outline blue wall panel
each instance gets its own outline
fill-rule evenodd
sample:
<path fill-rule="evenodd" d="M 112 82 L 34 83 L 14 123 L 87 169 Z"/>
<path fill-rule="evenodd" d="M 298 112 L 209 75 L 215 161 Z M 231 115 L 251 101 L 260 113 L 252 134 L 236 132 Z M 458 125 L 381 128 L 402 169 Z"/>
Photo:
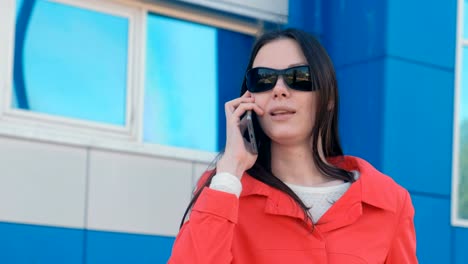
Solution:
<path fill-rule="evenodd" d="M 451 187 L 453 102 L 453 72 L 446 71 L 398 60 L 388 59 L 386 65 L 385 82 L 384 139 L 383 145 L 384 153 L 383 171 L 394 178 L 401 184 L 413 191 L 450 196 Z"/>
<path fill-rule="evenodd" d="M 108 232 L 94 231 L 87 231 L 86 264 L 92 264 L 111 263 L 115 264 L 124 263 L 136 263 L 143 264 L 145 263 L 160 264 L 166 263 L 170 256 L 174 238 L 170 237 L 166 237 L 134 234 Z"/>
<path fill-rule="evenodd" d="M 70 264 L 83 264 L 83 258 L 84 230 L 78 229 L 63 228 L 10 223 L 0 222 L 0 263 L 5 264 L 25 264 L 36 263 L 59 264 L 65 263 Z"/>
<path fill-rule="evenodd" d="M 457 1 L 435 0 L 415 0 L 411 1 L 403 0 L 392 0 L 388 1 L 388 20 L 387 24 L 388 38 L 388 49 L 387 54 L 398 57 L 418 61 L 452 69 L 454 68 L 455 58 L 456 24 L 456 7 Z"/>
<path fill-rule="evenodd" d="M 453 250 L 455 257 L 455 264 L 464 264 L 468 263 L 468 228 L 453 228 L 454 236 L 455 237 L 454 244 L 455 249 Z"/>
<path fill-rule="evenodd" d="M 308 32 L 314 35 L 319 38 L 322 34 L 323 9 L 323 0 L 288 0 L 289 10 L 288 27 L 292 27 L 299 28 Z"/>
<path fill-rule="evenodd" d="M 429 196 L 411 195 L 414 207 L 415 207 L 415 224 L 417 240 L 417 252 L 419 263 L 451 263 L 451 249 L 452 245 L 450 219 L 450 200 L 435 198 Z"/>
<path fill-rule="evenodd" d="M 366 63 L 352 65 L 337 71 L 340 99 L 340 134 L 345 154 L 359 156 L 371 162 L 375 167 L 380 168 L 382 163 L 381 157 L 382 153 L 381 145 L 382 139 L 383 84 L 384 60 L 379 60 Z"/>
<path fill-rule="evenodd" d="M 288 10 L 289 14 L 288 21 L 288 26 L 290 27 L 301 28 L 305 28 L 304 24 L 305 24 L 304 0 L 289 0 L 288 3 Z"/>
<path fill-rule="evenodd" d="M 217 115 L 218 119 L 218 149 L 221 150 L 224 148 L 226 140 L 226 123 L 224 106 L 226 102 L 231 100 L 240 96 L 241 87 L 251 51 L 254 43 L 254 37 L 226 30 L 218 29 L 217 32 L 217 48 L 218 52 L 217 56 L 218 92 L 218 103 L 217 107 L 218 113 Z"/>
<path fill-rule="evenodd" d="M 323 8 L 323 23 L 324 43 L 338 69 L 345 65 L 366 61 L 371 59 L 383 57 L 385 53 L 385 28 L 384 24 L 386 20 L 385 1 L 363 0 L 356 2 L 352 1 L 334 0 L 322 2 Z"/>

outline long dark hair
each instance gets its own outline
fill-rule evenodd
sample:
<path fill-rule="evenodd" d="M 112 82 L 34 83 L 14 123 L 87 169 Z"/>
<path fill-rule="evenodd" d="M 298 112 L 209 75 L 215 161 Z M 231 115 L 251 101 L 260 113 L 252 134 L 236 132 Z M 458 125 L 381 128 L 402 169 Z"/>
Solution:
<path fill-rule="evenodd" d="M 324 48 L 321 45 L 312 35 L 300 30 L 292 28 L 268 32 L 259 37 L 254 45 L 248 66 L 246 70 L 251 69 L 254 60 L 259 50 L 266 44 L 279 39 L 293 39 L 298 43 L 311 69 L 312 81 L 312 86 L 317 87 L 318 99 L 318 103 L 316 106 L 316 115 L 314 127 L 312 133 L 312 151 L 314 162 L 322 173 L 332 179 L 337 179 L 351 182 L 355 181 L 352 173 L 327 163 L 321 156 L 320 151 L 322 150 L 324 159 L 332 157 L 342 157 L 343 153 L 339 139 L 338 126 L 338 91 L 336 77 L 332 62 Z M 254 117 L 254 128 L 258 143 L 258 157 L 253 167 L 246 172 L 256 179 L 289 195 L 304 211 L 304 220 L 306 224 L 310 219 L 309 209 L 302 201 L 287 185 L 274 175 L 271 169 L 271 139 L 264 133 L 259 124 L 258 120 Z M 212 177 L 217 173 L 215 168 L 200 186 L 195 193 L 184 214 L 181 224 L 182 226 L 188 213 L 198 198 L 202 190 L 210 184 Z M 244 78 L 240 94 L 244 94 L 247 90 L 246 83 Z M 320 150 L 319 144 L 323 147 Z"/>

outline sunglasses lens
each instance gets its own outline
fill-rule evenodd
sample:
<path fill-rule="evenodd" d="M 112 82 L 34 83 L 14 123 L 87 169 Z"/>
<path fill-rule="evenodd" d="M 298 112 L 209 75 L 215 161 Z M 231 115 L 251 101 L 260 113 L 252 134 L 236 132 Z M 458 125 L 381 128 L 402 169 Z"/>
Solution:
<path fill-rule="evenodd" d="M 311 79 L 310 70 L 308 66 L 298 66 L 282 70 L 276 70 L 268 68 L 254 68 L 248 71 L 246 75 L 246 81 L 247 89 L 251 92 L 263 92 L 268 90 L 273 89 L 276 84 L 279 75 L 283 76 L 284 80 L 289 87 L 296 90 L 305 91 L 313 91 Z"/>
<path fill-rule="evenodd" d="M 312 85 L 309 67 L 307 66 L 299 66 L 301 67 L 296 67 L 286 70 L 286 74 L 285 72 L 284 77 L 286 84 L 293 89 L 297 90 L 306 91 L 312 91 Z"/>
<path fill-rule="evenodd" d="M 253 68 L 247 72 L 246 78 L 246 82 L 247 88 L 250 92 L 261 92 L 269 90 L 273 88 L 276 83 L 277 80 L 277 76 L 276 72 L 270 69 L 262 68 Z"/>

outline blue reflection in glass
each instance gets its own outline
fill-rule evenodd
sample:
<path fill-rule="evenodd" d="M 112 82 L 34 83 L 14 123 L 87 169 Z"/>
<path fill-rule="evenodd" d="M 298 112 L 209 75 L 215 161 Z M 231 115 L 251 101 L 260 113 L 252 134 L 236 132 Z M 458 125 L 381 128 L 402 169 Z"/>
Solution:
<path fill-rule="evenodd" d="M 217 113 L 216 109 L 217 101 L 217 68 L 216 29 L 211 27 L 196 24 L 169 18 L 153 15 L 148 16 L 145 104 L 144 111 L 144 141 L 154 143 L 210 151 L 217 151 Z"/>
<path fill-rule="evenodd" d="M 463 63 L 462 70 L 460 94 L 459 103 L 460 110 L 459 113 L 459 119 L 460 121 L 464 120 L 468 123 L 468 48 L 463 48 L 463 57 L 462 61 Z"/>
<path fill-rule="evenodd" d="M 15 56 L 15 86 L 12 107 L 20 108 L 25 110 L 122 126 L 125 125 L 126 107 L 128 36 L 129 23 L 127 18 L 115 16 L 45 0 L 37 0 L 28 21 L 27 32 L 16 32 L 16 36 L 25 33 L 24 44 L 22 51 L 22 56 Z M 16 87 L 19 78 L 24 78 L 24 90 L 26 94 L 27 106 L 18 103 L 17 90 L 21 91 L 20 87 Z M 23 3 L 31 3 L 31 0 L 17 0 L 17 15 Z M 21 43 L 16 42 L 15 47 L 15 54 L 21 53 Z"/>

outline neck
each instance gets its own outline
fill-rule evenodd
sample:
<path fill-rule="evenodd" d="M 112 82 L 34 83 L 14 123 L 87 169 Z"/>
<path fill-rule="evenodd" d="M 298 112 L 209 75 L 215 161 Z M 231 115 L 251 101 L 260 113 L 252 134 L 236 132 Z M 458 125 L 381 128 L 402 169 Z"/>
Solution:
<path fill-rule="evenodd" d="M 330 181 L 331 179 L 322 173 L 320 171 L 314 161 L 312 153 L 312 144 L 282 145 L 272 141 L 271 144 L 271 164 L 273 173 L 284 182 L 307 186 L 321 185 Z M 319 145 L 319 151 L 323 161 L 322 149 Z"/>

